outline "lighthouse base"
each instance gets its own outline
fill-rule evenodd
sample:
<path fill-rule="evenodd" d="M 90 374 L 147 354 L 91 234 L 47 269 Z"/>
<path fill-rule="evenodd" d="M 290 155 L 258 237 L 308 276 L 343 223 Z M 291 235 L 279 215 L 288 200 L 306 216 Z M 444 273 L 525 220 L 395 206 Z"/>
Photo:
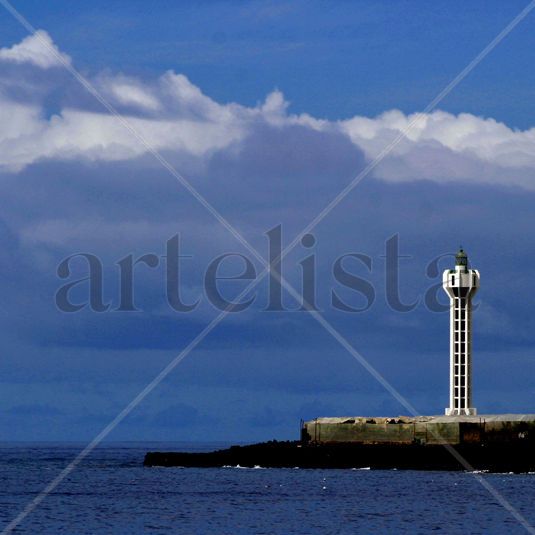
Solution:
<path fill-rule="evenodd" d="M 477 414 L 477 409 L 475 408 L 456 409 L 454 408 L 446 408 L 445 411 L 445 415 L 448 416 L 476 416 Z"/>

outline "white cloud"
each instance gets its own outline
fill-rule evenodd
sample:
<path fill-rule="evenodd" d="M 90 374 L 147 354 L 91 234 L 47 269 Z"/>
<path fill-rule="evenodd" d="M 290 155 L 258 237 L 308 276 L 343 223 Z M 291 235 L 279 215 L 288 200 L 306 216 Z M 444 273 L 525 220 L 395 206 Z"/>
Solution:
<path fill-rule="evenodd" d="M 47 32 L 43 30 L 38 30 L 33 34 L 25 38 L 19 43 L 14 45 L 10 48 L 4 48 L 0 49 L 0 61 L 4 61 L 16 63 L 29 63 L 41 68 L 46 69 L 53 67 L 62 66 L 64 62 L 70 64 L 71 60 L 69 56 L 59 50 Z"/>
<path fill-rule="evenodd" d="M 109 86 L 109 90 L 117 102 L 120 104 L 153 111 L 160 109 L 160 104 L 156 98 L 152 95 L 150 91 L 134 81 L 126 79 L 118 79 L 111 82 Z"/>
<path fill-rule="evenodd" d="M 44 109 L 31 105 L 18 104 L 0 95 L 0 132 L 0 166 L 12 171 L 17 171 L 34 162 L 44 158 L 66 160 L 81 158 L 98 161 L 128 160 L 145 154 L 149 150 L 140 137 L 154 149 L 186 154 L 200 159 L 241 140 L 246 134 L 245 116 L 253 116 L 256 112 L 234 104 L 220 105 L 206 96 L 184 76 L 167 73 L 159 81 L 160 101 L 147 89 L 135 82 L 128 83 L 124 77 L 118 77 L 117 85 L 113 79 L 99 85 L 108 92 L 114 92 L 115 100 L 144 111 L 148 108 L 158 111 L 166 101 L 167 108 L 155 118 L 140 117 L 136 115 L 123 115 L 130 128 L 113 115 L 69 107 L 47 119 Z M 139 133 L 138 138 L 132 131 Z"/>
<path fill-rule="evenodd" d="M 512 185 L 535 189 L 535 127 L 521 132 L 491 118 L 484 118 L 465 113 L 455 115 L 441 111 L 416 115 L 406 115 L 398 110 L 387 111 L 376 117 L 357 116 L 340 122 L 318 119 L 306 114 L 294 115 L 288 113 L 288 103 L 280 91 L 273 91 L 264 102 L 250 108 L 234 103 L 220 104 L 206 95 L 185 76 L 169 71 L 155 81 L 145 82 L 123 75 L 106 74 L 97 77 L 94 82 L 99 89 L 124 115 L 129 124 L 154 148 L 206 162 L 215 152 L 229 150 L 238 155 L 243 141 L 267 127 L 281 129 L 297 125 L 337 139 L 343 134 L 371 160 L 411 124 L 411 129 L 374 170 L 374 176 L 389 181 L 405 181 L 420 180 L 478 182 Z M 83 98 L 79 108 L 65 107 L 56 115 L 47 119 L 44 106 L 16 103 L 0 94 L 0 168 L 17 171 L 43 158 L 63 160 L 82 158 L 97 161 L 126 160 L 138 157 L 148 152 L 147 148 L 119 119 L 108 114 L 83 108 Z M 0 49 L 0 58 L 18 62 L 29 61 L 42 67 L 57 65 L 57 58 L 49 55 L 34 35 L 9 49 Z M 38 33 L 54 47 L 46 32 Z"/>
<path fill-rule="evenodd" d="M 355 145 L 359 146 L 370 159 L 375 157 L 402 132 L 412 125 L 406 135 L 393 149 L 377 170 L 378 175 L 387 180 L 398 181 L 425 179 L 444 181 L 453 180 L 469 180 L 479 182 L 498 182 L 520 185 L 535 189 L 535 127 L 525 131 L 514 130 L 491 118 L 483 118 L 465 113 L 455 115 L 441 111 L 424 114 L 406 115 L 397 110 L 391 110 L 375 118 L 356 117 L 339 123 L 342 130 L 348 134 Z"/>

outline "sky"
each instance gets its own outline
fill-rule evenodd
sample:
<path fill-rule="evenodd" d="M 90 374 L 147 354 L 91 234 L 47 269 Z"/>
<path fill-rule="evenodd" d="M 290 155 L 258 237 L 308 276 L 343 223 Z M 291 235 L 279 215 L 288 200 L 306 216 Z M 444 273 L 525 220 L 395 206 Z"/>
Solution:
<path fill-rule="evenodd" d="M 0 309 L 1 440 L 90 440 L 221 312 L 205 284 L 212 264 L 222 254 L 219 277 L 262 272 L 262 265 L 221 222 L 221 216 L 267 259 L 269 238 L 280 227 L 285 247 L 402 132 L 400 142 L 313 228 L 314 243 L 298 243 L 283 261 L 283 276 L 301 293 L 315 280 L 317 307 L 325 319 L 422 414 L 440 414 L 448 404 L 449 325 L 446 296 L 439 288 L 442 270 L 450 267 L 461 243 L 482 278 L 474 315 L 474 403 L 480 413 L 535 412 L 534 228 L 535 162 L 534 86 L 535 12 L 531 13 L 431 111 L 417 116 L 525 6 L 528 2 L 305 2 L 137 2 L 45 3 L 26 0 L 12 4 L 38 31 L 32 35 L 3 7 L 0 11 L 0 266 L 3 303 Z M 265 279 L 245 297 L 252 302 L 243 312 L 229 314 L 111 433 L 107 440 L 248 441 L 298 437 L 299 420 L 320 416 L 404 414 L 408 413 L 288 292 L 283 292 L 284 310 L 270 310 L 270 287 Z M 80 254 L 93 255 L 102 269 L 102 311 L 89 308 L 89 282 L 77 283 L 68 296 L 72 303 L 86 306 L 73 313 L 58 308 L 58 290 L 88 275 L 88 263 Z M 177 236 L 181 258 L 181 300 L 196 307 L 189 312 L 173 310 L 165 296 L 169 240 Z M 135 261 L 134 310 L 121 308 L 121 272 L 130 257 Z M 336 273 L 337 260 L 344 270 L 373 288 L 372 294 L 344 287 Z M 239 295 L 249 280 L 219 280 L 217 288 L 226 300 Z M 398 306 L 392 296 L 392 248 L 398 248 Z M 333 307 L 333 294 L 354 311 Z"/>

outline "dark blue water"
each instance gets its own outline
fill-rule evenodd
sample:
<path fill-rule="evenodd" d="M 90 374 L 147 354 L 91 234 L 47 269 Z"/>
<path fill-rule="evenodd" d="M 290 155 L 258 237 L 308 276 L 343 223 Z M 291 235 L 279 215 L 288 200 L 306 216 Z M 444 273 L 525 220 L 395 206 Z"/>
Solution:
<path fill-rule="evenodd" d="M 101 446 L 61 483 L 17 528 L 16 533 L 46 534 L 171 533 L 198 534 L 350 534 L 446 533 L 514 534 L 528 532 L 468 473 L 399 471 L 268 469 L 221 468 L 215 469 L 142 468 L 144 452 L 153 449 L 199 451 L 215 445 L 161 444 L 109 444 Z M 4 528 L 60 471 L 80 451 L 81 445 L 67 444 L 4 444 L 0 449 L 0 527 Z M 535 524 L 535 475 L 484 474 L 485 478 L 523 514 L 531 524 Z"/>

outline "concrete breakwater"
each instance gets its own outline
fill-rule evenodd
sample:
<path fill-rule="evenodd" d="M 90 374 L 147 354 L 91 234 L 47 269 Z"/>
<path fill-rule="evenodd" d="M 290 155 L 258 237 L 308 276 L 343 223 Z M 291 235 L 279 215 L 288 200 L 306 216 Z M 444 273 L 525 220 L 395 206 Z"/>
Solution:
<path fill-rule="evenodd" d="M 245 446 L 238 446 L 206 453 L 166 452 L 150 452 L 145 455 L 144 466 L 221 467 L 227 466 L 295 468 L 360 468 L 383 469 L 458 470 L 474 469 L 496 472 L 535 472 L 535 415 L 488 415 L 479 417 L 471 416 L 372 418 L 320 418 L 303 423 L 300 441 L 279 442 L 273 441 Z"/>

